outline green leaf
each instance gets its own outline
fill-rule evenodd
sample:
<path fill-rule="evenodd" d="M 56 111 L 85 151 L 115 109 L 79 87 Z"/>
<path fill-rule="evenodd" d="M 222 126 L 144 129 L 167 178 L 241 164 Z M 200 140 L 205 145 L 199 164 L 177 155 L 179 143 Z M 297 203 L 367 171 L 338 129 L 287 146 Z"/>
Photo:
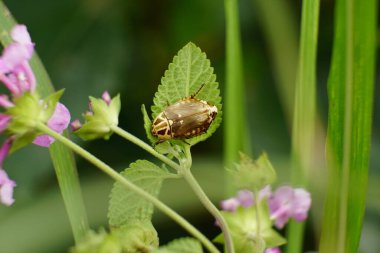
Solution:
<path fill-rule="evenodd" d="M 200 242 L 195 239 L 191 238 L 182 238 L 174 240 L 168 244 L 150 252 L 151 253 L 202 253 L 203 251 Z"/>
<path fill-rule="evenodd" d="M 54 113 L 56 106 L 64 92 L 64 89 L 62 89 L 58 91 L 53 93 L 48 96 L 43 100 L 46 108 L 44 111 L 44 115 L 43 117 L 46 123 L 50 118 L 53 113 Z"/>
<path fill-rule="evenodd" d="M 85 237 L 78 243 L 70 249 L 70 253 L 128 253 L 149 252 L 152 250 L 157 248 L 159 244 L 157 233 L 150 221 L 141 222 L 137 222 L 120 227 L 112 229 L 110 233 L 107 233 L 104 229 L 100 229 L 99 232 L 89 231 Z"/>
<path fill-rule="evenodd" d="M 87 233 L 85 237 L 81 239 L 81 241 L 77 243 L 74 247 L 70 248 L 70 253 L 118 253 L 122 252 L 122 247 L 119 241 L 118 237 L 107 233 L 103 228 L 98 232 L 96 232 L 91 230 Z"/>
<path fill-rule="evenodd" d="M 225 83 L 225 93 L 224 95 L 225 101 L 224 141 L 224 161 L 226 166 L 231 166 L 233 162 L 237 162 L 239 158 L 239 151 L 248 152 L 250 151 L 250 142 L 246 112 L 246 94 L 244 82 L 244 74 L 243 57 L 240 32 L 238 0 L 224 0 L 225 20 L 226 46 L 226 59 L 225 66 L 226 70 Z M 232 188 L 230 184 L 226 188 Z"/>
<path fill-rule="evenodd" d="M 151 129 L 152 123 L 147 112 L 144 103 L 141 107 L 141 110 L 143 114 L 144 125 L 144 129 L 145 129 L 148 140 L 153 144 L 155 144 L 158 140 L 158 138 L 154 137 L 152 134 Z"/>
<path fill-rule="evenodd" d="M 128 224 L 137 220 L 142 221 L 150 221 L 153 213 L 153 205 L 142 198 L 133 192 L 125 188 L 125 186 L 118 182 L 115 182 L 110 197 L 108 216 L 109 218 L 109 224 L 116 227 Z M 154 196 L 158 196 L 163 180 L 172 174 L 150 162 L 145 160 L 139 160 L 130 165 L 129 168 L 125 169 L 121 174 L 130 181 Z"/>
<path fill-rule="evenodd" d="M 196 96 L 197 99 L 204 100 L 218 108 L 218 114 L 206 133 L 202 135 L 186 140 L 189 143 L 193 145 L 210 137 L 221 123 L 222 109 L 220 93 L 216 80 L 216 76 L 213 72 L 213 68 L 210 66 L 210 62 L 202 51 L 194 43 L 189 43 L 183 47 L 173 59 L 173 62 L 169 64 L 169 67 L 162 79 L 154 98 L 154 105 L 151 107 L 152 111 L 152 118 L 155 119 L 159 113 L 165 110 L 167 106 L 187 97 L 195 94 L 204 83 L 203 87 Z"/>
<path fill-rule="evenodd" d="M 257 253 L 257 242 L 263 240 L 264 240 L 266 248 L 274 247 L 282 245 L 286 243 L 286 240 L 272 228 L 272 223 L 269 216 L 269 210 L 265 200 L 262 200 L 258 206 L 260 223 L 260 238 L 256 238 L 257 232 L 256 206 L 252 206 L 248 208 L 240 207 L 234 212 L 229 212 L 223 211 L 221 212 L 227 223 L 230 229 L 235 247 L 236 253 Z M 224 243 L 224 236 L 221 234 L 213 240 L 216 242 Z"/>
<path fill-rule="evenodd" d="M 304 0 L 302 4 L 301 38 L 298 68 L 298 75 L 296 85 L 294 116 L 292 134 L 292 169 L 291 173 L 293 185 L 301 186 L 305 186 L 309 185 L 308 180 L 311 175 L 309 173 L 313 171 L 315 164 L 315 148 L 316 102 L 316 68 L 318 33 L 319 9 L 319 0 Z M 304 222 L 299 222 L 291 221 L 288 228 L 288 237 L 287 252 L 292 253 L 301 253 L 304 231 Z"/>
<path fill-rule="evenodd" d="M 122 252 L 132 253 L 139 252 L 149 252 L 159 246 L 159 240 L 157 232 L 150 221 L 137 221 L 120 227 L 112 229 L 112 234 L 118 237 L 123 250 Z"/>
<path fill-rule="evenodd" d="M 377 30 L 377 0 L 338 0 L 336 6 L 335 33 L 331 68 L 328 83 L 329 107 L 327 141 L 327 152 L 329 179 L 325 203 L 320 246 L 320 252 L 358 252 L 358 250 L 366 204 L 369 159 L 373 103 Z"/>

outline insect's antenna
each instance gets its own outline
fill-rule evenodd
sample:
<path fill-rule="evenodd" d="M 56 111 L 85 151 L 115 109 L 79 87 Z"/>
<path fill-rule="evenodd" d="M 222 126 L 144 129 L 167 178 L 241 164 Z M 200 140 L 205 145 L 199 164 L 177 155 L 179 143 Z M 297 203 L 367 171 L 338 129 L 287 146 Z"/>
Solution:
<path fill-rule="evenodd" d="M 194 98 L 195 98 L 196 94 L 197 96 L 198 94 L 205 85 L 205 83 L 201 84 L 200 88 L 193 94 L 189 97 Z"/>

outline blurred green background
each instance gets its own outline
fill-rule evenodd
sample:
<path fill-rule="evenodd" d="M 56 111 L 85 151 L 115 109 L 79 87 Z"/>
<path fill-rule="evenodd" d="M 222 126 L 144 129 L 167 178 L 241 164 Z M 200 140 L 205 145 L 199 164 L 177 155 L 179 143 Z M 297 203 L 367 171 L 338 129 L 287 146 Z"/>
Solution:
<path fill-rule="evenodd" d="M 88 108 L 88 95 L 99 96 L 105 89 L 114 95 L 120 92 L 122 100 L 120 125 L 128 131 L 145 140 L 145 135 L 140 107 L 144 104 L 150 106 L 161 77 L 177 51 L 191 40 L 206 52 L 215 70 L 223 96 L 225 71 L 225 22 L 223 1 L 217 0 L 170 1 L 74 0 L 53 1 L 45 0 L 4 1 L 17 20 L 27 25 L 37 50 L 57 89 L 66 88 L 63 101 L 71 111 L 73 120 Z M 292 94 L 297 65 L 298 36 L 302 1 L 262 0 L 239 0 L 246 91 L 247 111 L 253 156 L 257 156 L 263 151 L 267 152 L 280 176 L 278 183 L 283 184 L 289 181 L 290 127 Z M 17 181 L 15 192 L 16 203 L 11 207 L 0 206 L 0 251 L 5 253 L 28 252 L 65 252 L 73 242 L 68 220 L 47 150 L 36 146 L 29 146 L 6 159 L 5 167 L 11 178 Z M 327 114 L 327 102 L 326 83 L 329 67 L 333 33 L 333 1 L 321 1 L 318 59 L 318 106 L 320 121 L 315 178 L 313 186 L 313 218 L 308 222 L 305 250 L 315 250 L 319 231 L 325 181 L 324 136 Z M 213 137 L 193 148 L 194 173 L 206 191 L 216 203 L 226 197 L 223 185 L 223 132 L 220 128 Z M 380 104 L 375 100 L 375 111 L 367 213 L 364 226 L 361 250 L 368 253 L 380 252 L 380 205 L 378 200 L 380 189 L 379 130 L 378 117 Z M 79 172 L 90 222 L 92 229 L 107 225 L 106 217 L 108 196 L 113 182 L 81 159 L 77 159 Z M 160 194 L 162 199 L 192 221 L 210 237 L 215 236 L 218 232 L 211 217 L 198 202 L 183 181 L 168 181 Z M 90 151 L 120 171 L 138 158 L 155 159 L 133 145 L 114 136 L 107 142 L 100 140 L 82 144 Z M 157 212 L 155 220 L 162 244 L 186 233 L 170 220 Z"/>

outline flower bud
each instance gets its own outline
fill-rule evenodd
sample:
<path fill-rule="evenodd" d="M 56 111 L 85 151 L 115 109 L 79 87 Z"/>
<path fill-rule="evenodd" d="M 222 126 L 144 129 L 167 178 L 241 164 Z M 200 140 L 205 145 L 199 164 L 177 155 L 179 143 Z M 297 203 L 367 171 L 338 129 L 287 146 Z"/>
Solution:
<path fill-rule="evenodd" d="M 74 132 L 76 134 L 81 138 L 85 140 L 90 140 L 100 138 L 108 139 L 112 134 L 112 127 L 118 126 L 118 119 L 120 111 L 120 96 L 118 95 L 108 102 L 102 98 L 98 98 L 90 97 L 91 112 L 84 114 L 84 117 L 86 121 L 79 129 Z"/>
<path fill-rule="evenodd" d="M 268 185 L 272 184 L 276 178 L 276 174 L 266 154 L 264 152 L 255 162 L 249 157 L 246 154 L 240 153 L 240 163 L 235 165 L 235 169 L 231 170 L 237 187 L 241 189 L 246 189 L 254 191 L 259 190 L 263 188 Z"/>

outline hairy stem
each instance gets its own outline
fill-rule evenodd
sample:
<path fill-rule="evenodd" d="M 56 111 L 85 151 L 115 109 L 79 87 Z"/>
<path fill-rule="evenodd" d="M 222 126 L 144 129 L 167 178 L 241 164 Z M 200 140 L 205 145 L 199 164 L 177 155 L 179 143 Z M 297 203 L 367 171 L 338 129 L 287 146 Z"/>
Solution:
<path fill-rule="evenodd" d="M 178 171 L 180 170 L 180 165 L 179 165 L 171 160 L 167 157 L 159 153 L 153 148 L 148 144 L 131 134 L 121 128 L 117 126 L 113 127 L 111 127 L 112 131 L 129 141 L 135 144 L 154 156 L 174 169 Z"/>
<path fill-rule="evenodd" d="M 143 198 L 150 202 L 158 209 L 164 213 L 176 222 L 196 238 L 211 252 L 215 253 L 219 252 L 217 248 L 199 231 L 191 224 L 181 216 L 169 207 L 159 200 L 131 182 L 102 161 L 81 147 L 65 137 L 55 132 L 45 125 L 40 123 L 37 128 L 42 132 L 49 135 L 62 143 L 66 146 L 71 149 L 76 153 L 84 158 L 115 180 L 119 182 L 125 186 L 125 187 L 139 195 Z"/>
<path fill-rule="evenodd" d="M 258 252 L 262 252 L 263 245 L 263 240 L 261 236 L 261 221 L 259 203 L 259 194 L 258 190 L 255 190 L 254 193 L 255 206 L 256 216 L 256 231 L 257 229 L 256 238 L 256 251 Z"/>
<path fill-rule="evenodd" d="M 228 253 L 233 253 L 235 252 L 233 243 L 231 235 L 229 231 L 229 227 L 224 218 L 219 211 L 207 196 L 197 181 L 192 174 L 190 168 L 191 168 L 192 160 L 190 150 L 190 145 L 185 145 L 185 153 L 188 163 L 186 168 L 182 168 L 181 173 L 191 188 L 204 206 L 214 217 L 217 221 L 223 232 L 225 241 L 226 249 Z"/>

